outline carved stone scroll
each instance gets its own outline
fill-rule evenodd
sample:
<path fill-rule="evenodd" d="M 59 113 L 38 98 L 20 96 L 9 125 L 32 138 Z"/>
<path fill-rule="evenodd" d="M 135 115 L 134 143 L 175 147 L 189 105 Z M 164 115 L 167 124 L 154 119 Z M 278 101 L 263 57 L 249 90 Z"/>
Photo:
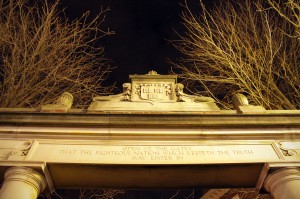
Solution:
<path fill-rule="evenodd" d="M 281 151 L 282 153 L 285 157 L 289 157 L 291 156 L 295 157 L 299 156 L 300 159 L 300 142 L 288 142 L 280 141 L 276 141 L 276 143 L 278 147 Z"/>
<path fill-rule="evenodd" d="M 10 155 L 8 156 L 8 160 L 24 160 L 28 154 L 32 147 L 34 143 L 34 141 L 30 140 L 32 141 L 25 141 L 23 145 L 11 151 Z"/>

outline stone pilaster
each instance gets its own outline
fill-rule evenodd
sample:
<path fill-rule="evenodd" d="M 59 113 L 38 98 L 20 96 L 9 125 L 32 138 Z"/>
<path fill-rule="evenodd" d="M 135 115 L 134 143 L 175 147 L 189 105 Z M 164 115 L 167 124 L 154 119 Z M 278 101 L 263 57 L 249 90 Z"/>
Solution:
<path fill-rule="evenodd" d="M 34 170 L 29 168 L 23 167 L 11 167 L 5 172 L 4 179 L 0 192 L 0 199 L 36 199 L 41 192 L 46 188 L 46 181 L 42 175 Z"/>
<path fill-rule="evenodd" d="M 267 191 L 271 193 L 274 198 L 275 199 L 299 199 L 300 195 L 300 168 L 295 167 L 293 168 L 283 168 L 276 171 L 270 174 L 266 179 L 264 183 L 264 186 Z"/>

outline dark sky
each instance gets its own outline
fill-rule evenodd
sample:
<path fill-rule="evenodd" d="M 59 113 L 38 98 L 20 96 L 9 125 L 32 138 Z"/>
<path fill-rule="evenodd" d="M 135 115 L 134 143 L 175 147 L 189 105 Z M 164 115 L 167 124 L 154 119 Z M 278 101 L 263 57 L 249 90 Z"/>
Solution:
<path fill-rule="evenodd" d="M 173 47 L 168 40 L 173 40 L 177 38 L 174 30 L 182 33 L 183 29 L 181 22 L 180 14 L 184 9 L 180 4 L 185 2 L 182 0 L 83 0 L 61 0 L 61 7 L 64 7 L 67 17 L 73 19 L 80 16 L 87 11 L 91 11 L 92 16 L 99 14 L 101 7 L 105 8 L 109 7 L 111 11 L 107 13 L 106 20 L 102 27 L 112 29 L 117 34 L 103 38 L 99 43 L 105 47 L 106 57 L 114 61 L 110 64 L 115 68 L 111 75 L 110 81 L 115 81 L 119 89 L 123 83 L 128 81 L 128 74 L 144 74 L 151 70 L 155 70 L 161 74 L 167 74 L 171 67 L 166 63 L 167 58 L 174 59 L 180 55 Z M 188 0 L 189 7 L 195 10 L 200 10 L 198 0 Z M 207 0 L 207 5 L 212 4 L 213 0 Z"/>

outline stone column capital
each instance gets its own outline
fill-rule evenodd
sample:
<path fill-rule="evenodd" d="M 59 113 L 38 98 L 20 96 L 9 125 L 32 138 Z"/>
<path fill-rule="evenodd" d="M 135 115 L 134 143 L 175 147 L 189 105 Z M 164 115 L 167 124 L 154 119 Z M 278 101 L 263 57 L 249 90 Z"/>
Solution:
<path fill-rule="evenodd" d="M 28 199 L 32 199 L 37 198 L 37 197 L 46 187 L 47 186 L 45 178 L 39 173 L 36 171 L 30 168 L 24 167 L 12 167 L 5 171 L 3 185 L 0 191 L 0 199 L 4 199 L 8 198 L 13 199 L 22 199 L 20 198 Z"/>
<path fill-rule="evenodd" d="M 282 168 L 270 174 L 269 175 L 265 180 L 264 185 L 265 189 L 272 194 L 275 199 L 295 199 L 299 197 L 300 193 L 300 188 L 299 190 L 300 184 L 300 168 L 296 167 L 288 167 L 286 168 Z"/>

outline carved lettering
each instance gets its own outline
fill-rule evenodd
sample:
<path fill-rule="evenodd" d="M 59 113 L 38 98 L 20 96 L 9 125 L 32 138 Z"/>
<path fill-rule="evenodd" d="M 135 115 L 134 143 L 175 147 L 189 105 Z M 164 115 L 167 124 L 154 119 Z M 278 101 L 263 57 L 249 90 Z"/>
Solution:
<path fill-rule="evenodd" d="M 138 146 L 126 146 L 124 147 L 118 149 L 120 150 L 75 150 L 61 149 L 59 153 L 62 155 L 66 155 L 71 156 L 78 154 L 82 156 L 131 156 L 131 160 L 148 160 L 146 159 L 155 160 L 184 160 L 185 157 L 192 156 L 204 157 L 205 156 L 212 156 L 216 157 L 220 156 L 241 155 L 252 155 L 254 154 L 253 150 L 230 150 L 232 151 L 226 150 L 195 150 L 195 147 L 187 146 L 142 146 L 144 147 Z"/>
<path fill-rule="evenodd" d="M 136 90 L 135 94 L 138 94 L 142 100 L 155 100 L 153 101 L 160 100 L 170 100 L 172 92 L 171 93 L 172 84 L 158 83 L 143 83 L 141 84 L 139 83 L 135 85 Z"/>
<path fill-rule="evenodd" d="M 160 160 L 161 162 L 161 160 L 165 161 L 168 160 L 172 160 L 172 156 L 151 156 L 151 158 L 150 156 L 151 160 Z"/>
<path fill-rule="evenodd" d="M 81 150 L 81 155 L 92 155 L 93 151 L 91 150 Z"/>
<path fill-rule="evenodd" d="M 78 150 L 70 150 L 66 149 L 62 149 L 59 151 L 61 155 L 75 155 L 77 151 Z"/>
<path fill-rule="evenodd" d="M 205 146 L 198 146 L 194 145 L 190 146 L 157 146 L 153 145 L 149 146 L 124 146 L 102 145 L 88 145 L 83 147 L 82 145 L 61 145 L 56 148 L 51 148 L 52 144 L 44 148 L 40 145 L 41 151 L 50 151 L 53 155 L 49 156 L 56 162 L 58 158 L 61 161 L 81 161 L 104 162 L 111 163 L 115 162 L 130 163 L 170 163 L 168 162 L 177 163 L 188 163 L 233 161 L 246 161 L 257 160 L 258 156 L 263 161 L 270 159 L 275 161 L 278 157 L 271 146 L 256 145 L 244 146 L 239 145 Z M 269 151 L 267 156 L 261 153 L 262 150 Z M 39 160 L 38 156 L 32 158 L 35 160 Z M 39 159 L 45 158 L 42 154 Z"/>
<path fill-rule="evenodd" d="M 150 93 L 146 96 L 148 96 L 147 99 L 159 99 L 159 96 L 155 94 L 151 93 Z"/>
<path fill-rule="evenodd" d="M 218 151 L 217 151 L 219 155 L 226 155 L 224 156 L 229 155 L 229 151 L 225 150 L 220 150 Z"/>
<path fill-rule="evenodd" d="M 242 155 L 248 155 L 253 154 L 253 151 L 251 150 L 233 150 L 234 155 L 235 154 Z"/>

